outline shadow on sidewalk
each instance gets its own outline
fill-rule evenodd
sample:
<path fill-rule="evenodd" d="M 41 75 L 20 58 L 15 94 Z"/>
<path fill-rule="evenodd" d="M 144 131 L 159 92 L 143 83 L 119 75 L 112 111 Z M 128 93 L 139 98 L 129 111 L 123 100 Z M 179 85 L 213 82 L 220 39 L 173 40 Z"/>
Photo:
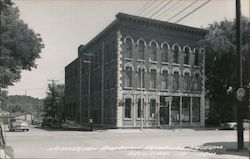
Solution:
<path fill-rule="evenodd" d="M 249 157 L 249 142 L 244 142 L 244 149 L 242 150 L 238 150 L 237 147 L 237 142 L 213 142 L 209 143 L 206 143 L 201 146 L 187 147 L 185 148 L 187 148 L 200 151 L 203 152 L 215 153 L 219 155 L 234 155 L 238 156 Z"/>

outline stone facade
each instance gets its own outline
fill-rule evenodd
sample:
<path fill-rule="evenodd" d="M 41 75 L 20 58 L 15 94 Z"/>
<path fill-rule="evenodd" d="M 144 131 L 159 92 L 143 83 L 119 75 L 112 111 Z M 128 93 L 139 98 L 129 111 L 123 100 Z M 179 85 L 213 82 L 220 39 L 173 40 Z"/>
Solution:
<path fill-rule="evenodd" d="M 204 66 L 205 62 L 205 50 L 198 45 L 198 41 L 205 37 L 206 31 L 201 29 L 180 25 L 118 13 L 115 21 L 106 28 L 85 46 L 79 47 L 78 56 L 77 60 L 66 67 L 65 75 L 66 95 L 65 99 L 66 107 L 72 103 L 77 113 L 72 116 L 68 116 L 66 111 L 66 118 L 74 119 L 83 124 L 88 122 L 89 119 L 93 119 L 94 124 L 113 127 L 141 127 L 141 116 L 143 119 L 143 126 L 148 127 L 171 126 L 204 126 L 205 116 L 205 70 Z M 71 72 L 78 72 L 74 79 Z M 70 87 L 75 87 L 70 92 Z"/>

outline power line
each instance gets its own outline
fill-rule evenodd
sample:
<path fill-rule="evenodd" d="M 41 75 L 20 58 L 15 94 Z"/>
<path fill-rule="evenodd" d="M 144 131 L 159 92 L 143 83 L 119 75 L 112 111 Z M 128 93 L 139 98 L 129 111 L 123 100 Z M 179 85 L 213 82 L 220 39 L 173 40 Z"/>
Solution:
<path fill-rule="evenodd" d="M 150 6 L 148 6 L 139 13 L 137 14 L 140 15 L 146 10 L 152 6 L 157 0 L 152 1 L 149 5 Z"/>
<path fill-rule="evenodd" d="M 169 2 L 167 3 L 162 7 L 155 12 L 152 16 L 153 16 L 159 12 L 172 2 L 174 0 L 169 0 L 171 1 L 167 1 Z M 162 15 L 161 13 L 158 17 Z"/>
<path fill-rule="evenodd" d="M 165 3 L 165 0 L 162 0 L 160 3 L 150 10 L 146 13 L 145 12 L 145 16 L 151 12 L 155 9 L 159 7 L 164 1 Z"/>
<path fill-rule="evenodd" d="M 171 9 L 165 11 L 164 14 L 165 15 L 169 15 L 166 13 L 169 13 L 170 15 L 171 11 L 176 10 L 182 6 L 182 5 L 188 1 L 190 0 L 180 0 L 171 7 L 173 8 L 169 8 Z M 180 4 L 178 3 L 183 2 Z M 178 6 L 178 4 L 179 4 L 179 5 Z"/>
<path fill-rule="evenodd" d="M 193 2 L 182 10 L 177 13 L 173 16 L 166 21 L 168 21 L 172 20 L 174 18 L 185 11 L 186 10 L 199 1 L 200 0 L 197 0 Z"/>
<path fill-rule="evenodd" d="M 138 14 L 139 13 L 146 7 L 153 2 L 151 1 L 149 1 L 149 2 L 145 4 L 145 5 L 135 12 L 135 14 Z"/>
<path fill-rule="evenodd" d="M 177 23 L 184 19 L 193 13 L 207 4 L 212 0 L 207 0 L 207 1 L 199 6 L 195 9 L 190 12 L 181 18 L 176 21 L 175 23 Z"/>

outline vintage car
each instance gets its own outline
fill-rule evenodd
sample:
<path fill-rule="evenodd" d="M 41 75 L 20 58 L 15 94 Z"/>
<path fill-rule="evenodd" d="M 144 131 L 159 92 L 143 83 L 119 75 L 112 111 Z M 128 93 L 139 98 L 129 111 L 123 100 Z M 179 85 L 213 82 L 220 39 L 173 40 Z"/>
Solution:
<path fill-rule="evenodd" d="M 221 123 L 221 124 L 220 128 L 223 129 L 231 129 L 236 130 L 237 128 L 237 122 L 233 121 L 229 122 L 225 122 Z M 245 130 L 249 130 L 249 120 L 245 119 L 243 121 L 243 129 Z"/>
<path fill-rule="evenodd" d="M 21 119 L 12 119 L 10 122 L 9 126 L 8 127 L 10 131 L 20 130 L 24 131 L 26 131 L 24 130 L 29 131 L 29 126 L 27 122 Z"/>

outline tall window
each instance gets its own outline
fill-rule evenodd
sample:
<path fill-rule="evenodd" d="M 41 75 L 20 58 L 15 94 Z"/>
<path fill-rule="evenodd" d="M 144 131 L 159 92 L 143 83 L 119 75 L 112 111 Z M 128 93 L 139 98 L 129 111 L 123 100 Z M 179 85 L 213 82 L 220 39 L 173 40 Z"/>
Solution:
<path fill-rule="evenodd" d="M 200 91 L 201 89 L 201 84 L 200 77 L 199 73 L 195 73 L 194 82 L 193 87 L 194 91 Z"/>
<path fill-rule="evenodd" d="M 176 122 L 180 121 L 180 97 L 173 97 L 171 109 L 171 121 Z"/>
<path fill-rule="evenodd" d="M 195 122 L 200 122 L 200 98 L 198 97 L 193 97 L 193 101 L 192 114 L 192 121 Z"/>
<path fill-rule="evenodd" d="M 155 42 L 152 42 L 151 45 L 151 60 L 153 61 L 157 61 L 157 46 Z"/>
<path fill-rule="evenodd" d="M 117 44 L 115 40 L 113 40 L 112 45 L 112 59 L 115 59 L 116 52 L 117 48 L 116 50 L 117 47 Z"/>
<path fill-rule="evenodd" d="M 173 78 L 173 89 L 175 90 L 179 90 L 179 72 L 178 71 L 174 71 Z"/>
<path fill-rule="evenodd" d="M 183 105 L 182 103 L 182 109 L 181 120 L 184 122 L 189 122 L 190 120 L 190 97 L 184 97 L 182 98 L 183 102 L 182 100 Z"/>
<path fill-rule="evenodd" d="M 125 118 L 131 118 L 131 99 L 130 98 L 126 98 L 125 101 Z"/>
<path fill-rule="evenodd" d="M 184 64 L 187 64 L 188 66 L 189 62 L 189 53 L 190 51 L 188 47 L 186 47 L 184 51 Z"/>
<path fill-rule="evenodd" d="M 173 52 L 174 50 L 173 55 L 173 61 L 174 63 L 178 63 L 179 53 L 179 47 L 175 45 L 174 48 Z"/>
<path fill-rule="evenodd" d="M 168 71 L 164 70 L 162 73 L 162 89 L 168 89 Z"/>
<path fill-rule="evenodd" d="M 156 88 L 156 70 L 152 69 L 150 73 L 150 88 Z"/>
<path fill-rule="evenodd" d="M 138 74 L 138 83 L 137 87 L 139 88 L 143 87 L 141 88 L 145 88 L 145 70 L 140 68 L 139 67 Z"/>
<path fill-rule="evenodd" d="M 125 79 L 124 77 L 125 83 L 125 87 L 132 87 L 132 67 L 126 67 L 125 70 Z"/>
<path fill-rule="evenodd" d="M 107 63 L 110 58 L 110 48 L 108 44 L 107 44 L 105 50 L 105 54 L 104 59 L 105 63 L 106 61 Z"/>
<path fill-rule="evenodd" d="M 132 58 L 132 40 L 129 38 L 127 38 L 125 42 L 125 57 L 130 58 Z"/>
<path fill-rule="evenodd" d="M 153 118 L 155 117 L 156 107 L 156 99 L 151 99 L 150 102 L 150 117 Z"/>
<path fill-rule="evenodd" d="M 194 65 L 197 66 L 199 65 L 199 50 L 197 49 L 195 49 L 194 56 L 195 56 L 194 59 L 195 57 L 194 61 Z"/>
<path fill-rule="evenodd" d="M 189 89 L 190 91 L 190 74 L 187 72 L 185 72 L 184 75 L 184 81 L 183 86 L 184 84 L 184 90 L 188 91 Z"/>
<path fill-rule="evenodd" d="M 137 117 L 140 118 L 142 114 L 142 111 L 140 111 L 144 109 L 140 109 L 142 108 L 141 107 L 143 108 L 144 102 L 144 98 L 142 101 L 142 106 L 141 106 L 141 99 L 138 99 L 137 112 Z"/>
<path fill-rule="evenodd" d="M 162 58 L 162 62 L 168 62 L 168 48 L 167 44 L 164 44 L 163 47 Z"/>
<path fill-rule="evenodd" d="M 139 55 L 139 59 L 144 59 L 144 50 L 145 48 L 144 41 L 140 40 L 139 42 L 139 46 L 137 47 L 139 47 L 138 52 Z"/>

